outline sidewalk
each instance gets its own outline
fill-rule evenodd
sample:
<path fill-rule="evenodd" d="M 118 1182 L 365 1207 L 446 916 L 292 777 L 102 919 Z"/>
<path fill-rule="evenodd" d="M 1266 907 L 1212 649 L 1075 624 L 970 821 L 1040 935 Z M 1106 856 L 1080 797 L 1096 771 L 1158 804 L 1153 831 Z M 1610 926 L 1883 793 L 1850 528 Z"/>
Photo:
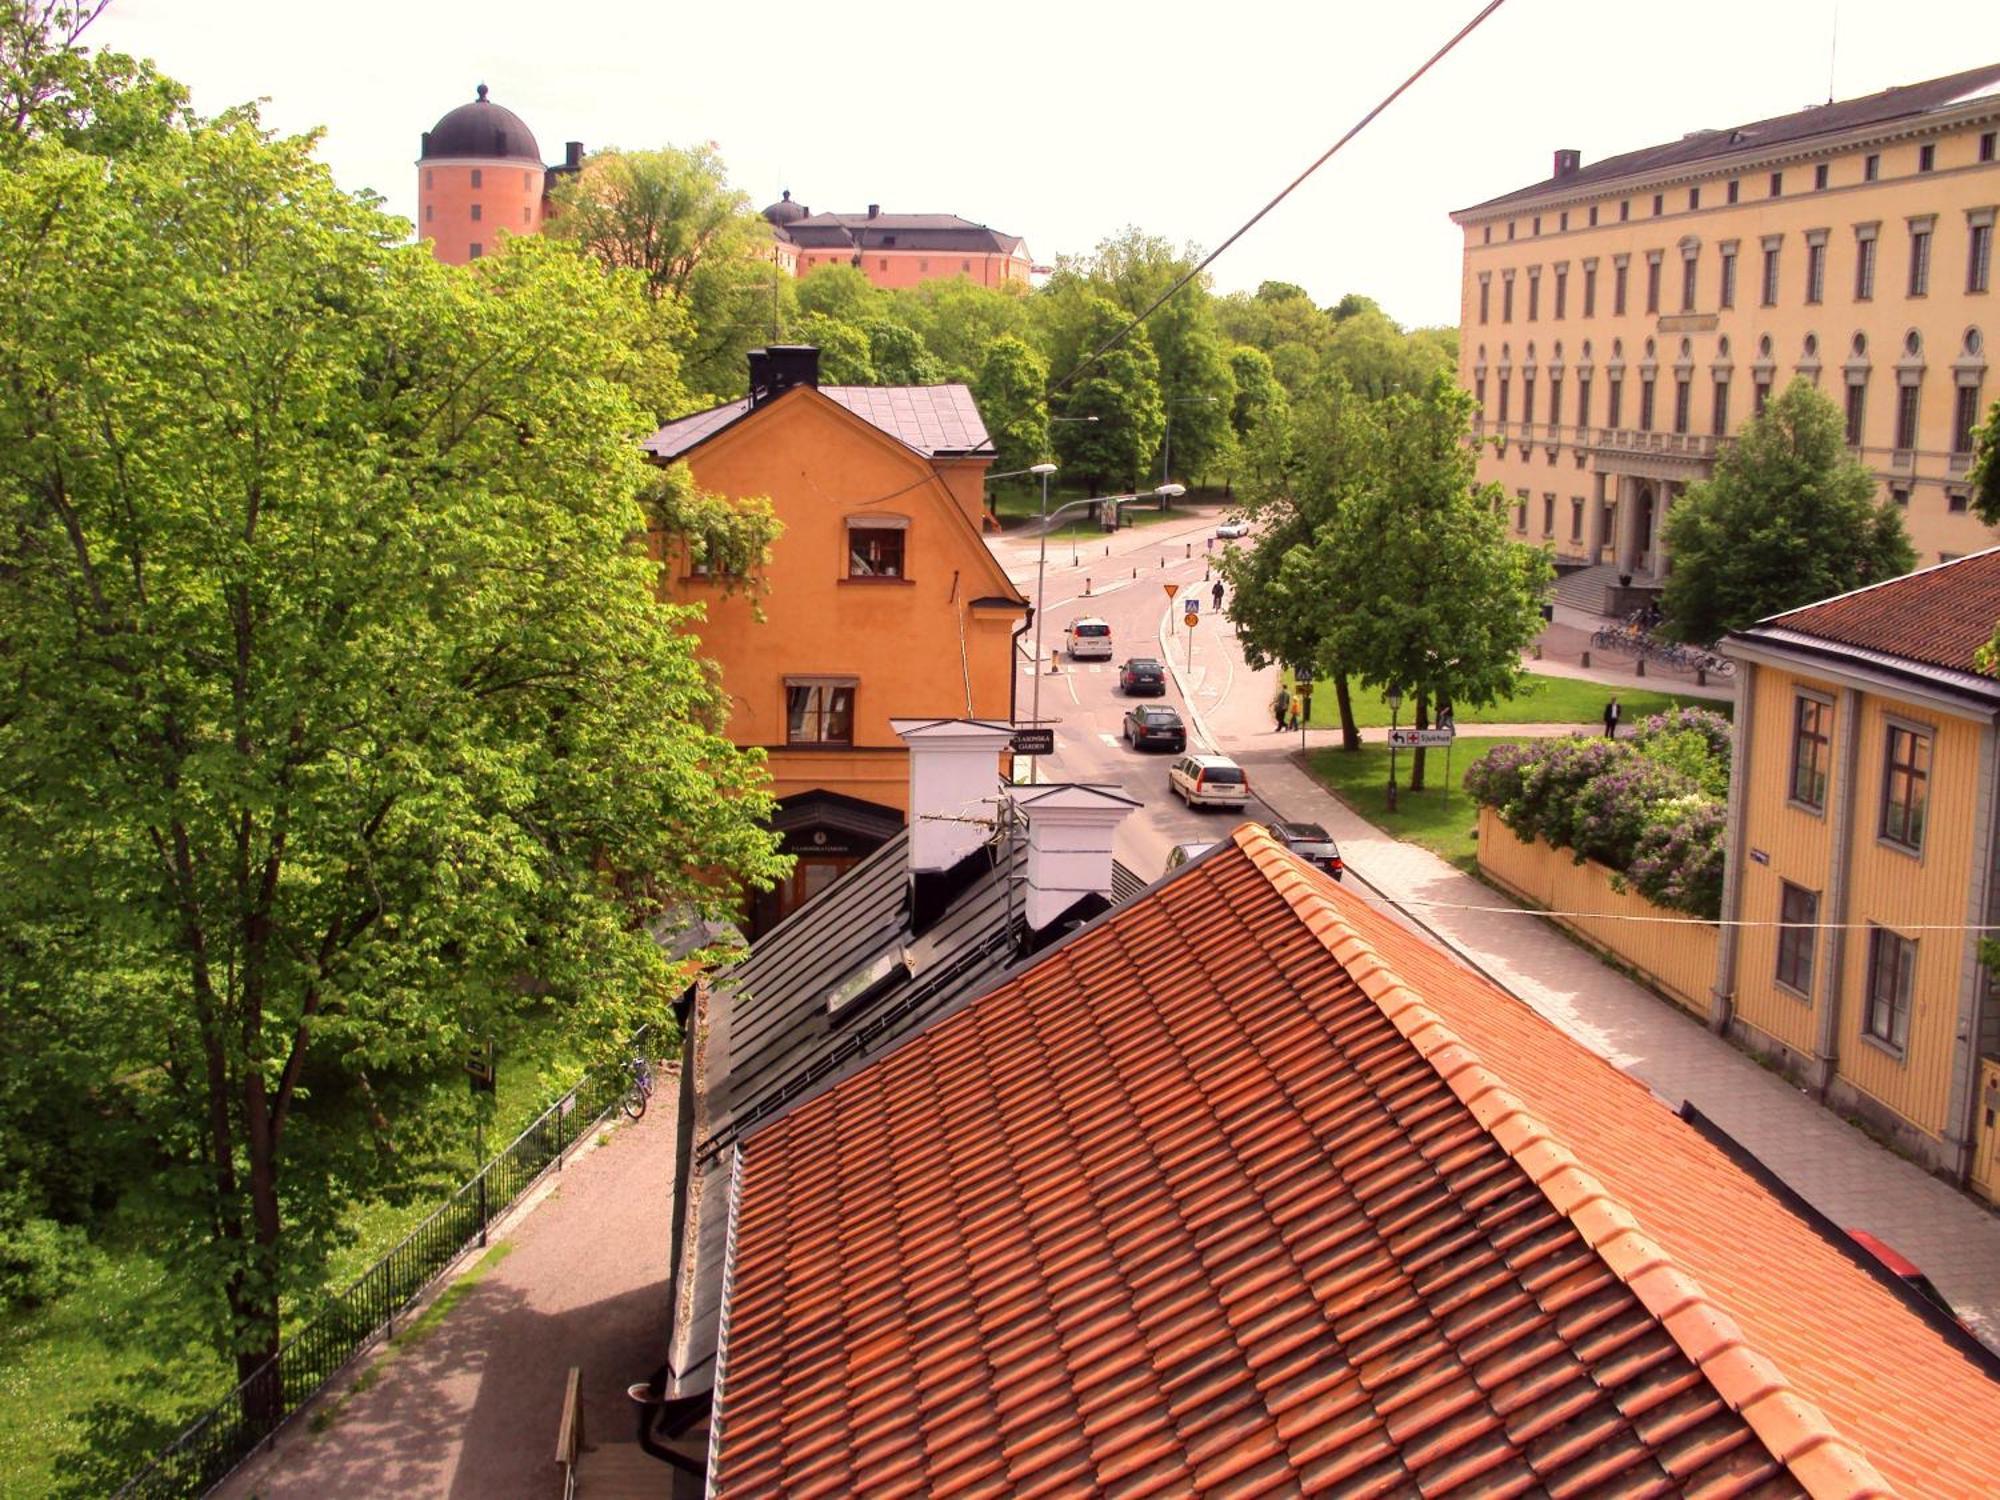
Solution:
<path fill-rule="evenodd" d="M 645 1119 L 618 1125 L 541 1188 L 476 1268 L 470 1286 L 459 1280 L 447 1315 L 373 1354 L 358 1382 L 353 1374 L 286 1427 L 271 1450 L 251 1461 L 216 1493 L 228 1500 L 306 1500 L 310 1497 L 407 1495 L 472 1500 L 543 1500 L 562 1491 L 554 1454 L 567 1370 L 581 1368 L 585 1443 L 580 1467 L 585 1476 L 636 1452 L 636 1415 L 624 1387 L 655 1369 L 666 1348 L 665 1291 L 675 1133 L 675 1074 L 665 1071 Z M 649 1460 L 666 1495 L 672 1472 Z M 341 1393 L 359 1383 L 367 1387 L 341 1401 Z"/>
<path fill-rule="evenodd" d="M 1767 1071 L 1668 1002 L 1619 974 L 1537 916 L 1450 909 L 1514 904 L 1420 847 L 1393 839 L 1350 810 L 1310 777 L 1293 758 L 1293 746 L 1218 726 L 1223 750 L 1248 768 L 1254 785 L 1275 814 L 1323 823 L 1340 843 L 1352 887 L 1407 905 L 1407 913 L 1460 957 L 1542 1016 L 1647 1085 L 1671 1109 L 1689 1100 L 1822 1212 L 1843 1226 L 1872 1231 L 1919 1265 L 1988 1344 L 2000 1348 L 2000 1217 L 1877 1144 L 1776 1074 Z"/>

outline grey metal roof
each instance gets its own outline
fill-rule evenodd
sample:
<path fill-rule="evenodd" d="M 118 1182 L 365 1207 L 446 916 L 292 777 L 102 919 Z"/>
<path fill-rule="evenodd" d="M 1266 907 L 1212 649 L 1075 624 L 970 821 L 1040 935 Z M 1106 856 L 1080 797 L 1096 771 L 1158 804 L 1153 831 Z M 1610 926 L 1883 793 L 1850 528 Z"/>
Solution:
<path fill-rule="evenodd" d="M 818 392 L 926 457 L 993 454 L 993 445 L 968 387 L 960 383 L 931 386 L 818 386 Z M 748 415 L 752 408 L 747 397 L 666 423 L 640 446 L 667 461 L 680 457 Z"/>
<path fill-rule="evenodd" d="M 1564 194 L 1634 176 L 1744 153 L 1760 153 L 1826 136 L 1916 117 L 2000 88 L 2000 64 L 1991 64 L 1947 76 L 1889 89 L 1857 99 L 1833 102 L 1784 115 L 1727 128 L 1695 131 L 1681 139 L 1617 155 L 1454 212 L 1455 216 L 1477 214 L 1559 192 Z"/>

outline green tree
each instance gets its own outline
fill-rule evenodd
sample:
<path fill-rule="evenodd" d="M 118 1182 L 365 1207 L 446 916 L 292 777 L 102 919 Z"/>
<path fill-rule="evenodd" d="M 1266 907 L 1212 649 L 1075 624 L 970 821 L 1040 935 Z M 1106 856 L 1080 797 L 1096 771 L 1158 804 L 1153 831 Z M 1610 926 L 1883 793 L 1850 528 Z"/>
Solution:
<path fill-rule="evenodd" d="M 34 141 L 51 140 L 100 156 L 158 138 L 185 116 L 187 98 L 181 86 L 158 75 L 151 66 L 117 53 L 93 52 L 82 42 L 86 32 L 107 7 L 110 0 L 0 0 L 0 163 L 14 160 Z"/>
<path fill-rule="evenodd" d="M 336 190 L 307 140 L 271 140 L 246 116 L 96 162 L 39 142 L 0 181 L 0 617 L 11 690 L 0 728 L 0 932 L 0 1001 L 116 1006 L 118 1053 L 89 1058 L 94 1097 L 152 1173 L 159 1240 L 246 1374 L 275 1348 L 287 1291 L 309 1284 L 356 1184 L 396 1172 L 395 1101 L 452 1077 L 466 1044 L 530 1006 L 556 1006 L 578 1037 L 615 1038 L 658 1007 L 673 977 L 644 923 L 678 904 L 719 912 L 735 878 L 767 883 L 776 873 L 760 757 L 728 743 L 717 686 L 697 655 L 696 613 L 659 603 L 640 501 L 658 486 L 631 439 L 646 426 L 624 383 L 622 283 L 553 241 L 528 240 L 462 271 L 437 265 L 399 222 Z"/>
<path fill-rule="evenodd" d="M 807 313 L 792 325 L 789 336 L 792 341 L 817 347 L 819 351 L 819 376 L 822 383 L 830 385 L 873 385 L 879 383 L 867 334 L 861 328 L 837 320 L 823 313 Z"/>
<path fill-rule="evenodd" d="M 1025 338 L 1029 325 L 1029 294 L 1018 282 L 996 287 L 980 286 L 964 276 L 926 281 L 913 288 L 897 290 L 891 294 L 891 315 L 918 331 L 928 349 L 943 365 L 946 379 L 968 383 L 976 379 L 992 346 L 1003 337 Z"/>
<path fill-rule="evenodd" d="M 987 350 L 973 394 L 996 450 L 996 468 L 1001 471 L 1020 471 L 1050 458 L 1050 427 L 1046 395 L 1048 368 L 1039 355 L 1022 340 L 1007 334 L 995 340 Z"/>
<path fill-rule="evenodd" d="M 798 281 L 796 299 L 799 312 L 806 315 L 818 314 L 834 321 L 854 326 L 885 315 L 889 295 L 869 281 L 864 272 L 851 265 L 820 266 Z"/>
<path fill-rule="evenodd" d="M 1672 562 L 1661 602 L 1665 632 L 1682 641 L 1706 643 L 1764 617 L 1909 571 L 1915 557 L 1897 510 L 1875 502 L 1876 479 L 1846 450 L 1842 412 L 1805 380 L 1797 380 L 1740 430 L 1734 443 L 1719 454 L 1711 479 L 1692 485 L 1666 517 L 1666 538 Z"/>
<path fill-rule="evenodd" d="M 729 187 L 723 160 L 712 146 L 641 151 L 604 150 L 589 158 L 581 172 L 566 177 L 555 189 L 547 235 L 579 246 L 606 268 L 636 273 L 653 300 L 673 299 L 687 311 L 686 339 L 681 351 L 681 376 L 692 390 L 722 399 L 741 393 L 747 381 L 747 350 L 780 338 L 797 294 L 792 278 L 783 274 L 773 258 L 769 226 L 741 191 Z"/>
<path fill-rule="evenodd" d="M 1984 424 L 1975 437 L 1975 460 L 1970 473 L 1972 510 L 1989 527 L 2000 527 L 2000 399 L 1989 410 Z"/>
<path fill-rule="evenodd" d="M 1338 659 L 1368 683 L 1410 693 L 1414 726 L 1429 727 L 1431 712 L 1460 704 L 1484 707 L 1515 690 L 1521 653 L 1541 631 L 1540 603 L 1553 571 L 1544 552 L 1509 542 L 1495 502 L 1499 487 L 1476 485 L 1476 451 L 1470 442 L 1473 398 L 1442 372 L 1423 391 L 1350 406 L 1359 410 L 1360 475 L 1317 542 L 1340 622 L 1333 646 Z M 1411 790 L 1423 789 L 1426 758 L 1420 749 L 1411 756 Z"/>
<path fill-rule="evenodd" d="M 1356 391 L 1376 400 L 1401 392 L 1422 392 L 1439 372 L 1455 369 L 1455 359 L 1448 359 L 1433 337 L 1416 338 L 1406 333 L 1366 298 L 1347 299 L 1361 305 L 1337 321 L 1326 342 L 1322 358 L 1325 368 L 1338 371 Z"/>
<path fill-rule="evenodd" d="M 870 357 L 878 383 L 886 385 L 934 385 L 944 382 L 944 369 L 924 345 L 920 336 L 906 325 L 886 318 L 876 318 L 862 324 L 860 330 L 868 339 Z"/>
<path fill-rule="evenodd" d="M 1052 372 L 1081 372 L 1051 398 L 1052 414 L 1067 419 L 1054 425 L 1053 440 L 1064 470 L 1094 490 L 1114 486 L 1135 490 L 1150 473 L 1165 429 L 1157 359 L 1147 329 L 1137 329 L 1108 354 L 1083 367 L 1086 359 L 1130 320 L 1120 307 L 1099 293 L 1075 270 L 1063 269 L 1034 298 L 1037 342 Z"/>

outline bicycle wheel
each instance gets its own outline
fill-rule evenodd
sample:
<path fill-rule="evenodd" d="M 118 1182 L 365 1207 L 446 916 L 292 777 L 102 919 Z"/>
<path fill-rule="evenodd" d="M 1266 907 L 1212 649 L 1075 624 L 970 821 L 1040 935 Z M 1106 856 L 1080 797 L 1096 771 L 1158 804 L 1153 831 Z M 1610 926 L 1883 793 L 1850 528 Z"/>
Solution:
<path fill-rule="evenodd" d="M 620 1104 L 626 1117 L 635 1121 L 643 1117 L 647 1110 L 649 1095 L 649 1090 L 636 1082 Z"/>

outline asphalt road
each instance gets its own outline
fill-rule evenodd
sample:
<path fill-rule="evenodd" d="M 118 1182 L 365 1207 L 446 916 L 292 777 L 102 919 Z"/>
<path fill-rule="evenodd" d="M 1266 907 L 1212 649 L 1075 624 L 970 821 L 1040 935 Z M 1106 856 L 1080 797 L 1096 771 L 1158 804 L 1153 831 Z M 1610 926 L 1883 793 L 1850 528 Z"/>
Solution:
<path fill-rule="evenodd" d="M 1231 809 L 1189 809 L 1168 788 L 1169 752 L 1132 750 L 1120 737 L 1123 714 L 1133 704 L 1165 702 L 1179 709 L 1188 726 L 1190 751 L 1212 750 L 1216 732 L 1269 731 L 1268 705 L 1276 690 L 1276 670 L 1254 674 L 1244 664 L 1231 627 L 1213 611 L 1211 565 L 1229 543 L 1213 539 L 1225 512 L 1218 509 L 1080 541 L 1052 540 L 1048 543 L 1039 662 L 1033 660 L 1035 630 L 1023 636 L 1016 716 L 1023 725 L 1034 719 L 1037 690 L 1041 721 L 1055 730 L 1056 753 L 1040 762 L 1040 779 L 1116 785 L 1146 805 L 1120 825 L 1116 856 L 1143 879 L 1156 878 L 1175 843 L 1216 840 L 1239 820 Z M 1059 650 L 1068 621 L 1089 614 L 1112 625 L 1112 660 L 1072 662 L 1064 654 L 1051 674 L 1050 653 Z M 1171 668 L 1166 698 L 1127 698 L 1118 689 L 1118 667 L 1133 655 L 1168 661 Z M 1037 538 L 995 538 L 992 550 L 1031 602 L 1037 591 Z M 1199 602 L 1199 622 L 1191 629 L 1183 623 L 1183 605 L 1192 596 Z M 1248 818 L 1269 818 L 1253 783 Z M 1163 584 L 1180 586 L 1171 600 Z"/>

